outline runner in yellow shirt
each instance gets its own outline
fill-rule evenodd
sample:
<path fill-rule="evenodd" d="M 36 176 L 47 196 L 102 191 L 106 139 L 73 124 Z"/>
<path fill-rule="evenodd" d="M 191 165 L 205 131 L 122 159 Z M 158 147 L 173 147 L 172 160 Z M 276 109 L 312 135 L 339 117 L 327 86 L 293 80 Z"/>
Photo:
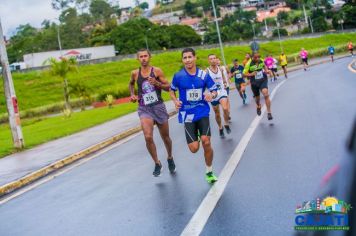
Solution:
<path fill-rule="evenodd" d="M 287 63 L 288 65 L 287 57 L 284 53 L 283 51 L 279 57 L 280 64 L 284 72 L 285 78 L 289 78 L 287 76 Z"/>

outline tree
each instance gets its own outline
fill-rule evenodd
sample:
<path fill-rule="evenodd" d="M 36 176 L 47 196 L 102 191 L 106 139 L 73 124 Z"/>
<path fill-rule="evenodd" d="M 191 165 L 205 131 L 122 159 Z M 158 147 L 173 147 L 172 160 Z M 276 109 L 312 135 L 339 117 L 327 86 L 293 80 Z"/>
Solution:
<path fill-rule="evenodd" d="M 279 29 L 280 36 L 288 36 L 288 31 L 286 29 L 282 28 Z M 278 37 L 278 29 L 274 29 L 273 32 L 273 37 Z"/>
<path fill-rule="evenodd" d="M 91 14 L 95 20 L 102 20 L 110 18 L 111 14 L 115 13 L 114 12 L 113 8 L 111 6 L 107 1 L 103 0 L 92 0 L 92 1 L 89 7 L 89 10 Z"/>
<path fill-rule="evenodd" d="M 149 4 L 147 2 L 143 2 L 139 4 L 138 7 L 144 10 L 149 8 Z"/>
<path fill-rule="evenodd" d="M 80 99 L 80 106 L 82 111 L 86 110 L 85 109 L 85 107 L 86 101 L 90 101 L 91 99 L 91 91 L 88 86 L 85 85 L 82 80 L 79 81 L 70 85 L 69 86 L 70 89 L 69 94 L 72 94 L 76 96 Z"/>
<path fill-rule="evenodd" d="M 324 17 L 320 16 L 318 17 L 313 19 L 313 27 L 315 32 L 326 32 L 324 31 L 328 30 L 328 26 L 327 22 Z"/>
<path fill-rule="evenodd" d="M 69 98 L 68 83 L 67 77 L 68 73 L 73 72 L 77 72 L 78 70 L 76 59 L 72 57 L 73 58 L 67 58 L 63 57 L 58 61 L 54 58 L 49 59 L 47 63 L 49 63 L 50 67 L 50 72 L 54 75 L 60 77 L 63 81 L 63 88 L 65 104 L 65 109 L 68 110 L 72 110 L 71 107 Z"/>
<path fill-rule="evenodd" d="M 288 22 L 289 16 L 288 12 L 282 11 L 278 13 L 277 17 L 278 21 L 282 24 L 286 24 Z"/>
<path fill-rule="evenodd" d="M 53 9 L 58 10 L 63 10 L 69 7 L 71 3 L 73 3 L 74 0 L 52 0 L 51 4 Z"/>
<path fill-rule="evenodd" d="M 189 0 L 185 2 L 184 7 L 184 13 L 189 16 L 193 16 L 197 13 L 196 12 L 195 4 L 194 4 Z"/>

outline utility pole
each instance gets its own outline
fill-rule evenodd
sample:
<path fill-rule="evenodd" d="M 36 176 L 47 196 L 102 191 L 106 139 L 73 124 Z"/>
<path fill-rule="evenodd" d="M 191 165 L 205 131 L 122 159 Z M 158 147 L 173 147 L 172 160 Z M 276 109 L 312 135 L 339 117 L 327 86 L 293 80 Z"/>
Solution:
<path fill-rule="evenodd" d="M 309 17 L 310 22 L 311 32 L 314 33 L 314 30 L 312 20 L 310 16 Z"/>
<path fill-rule="evenodd" d="M 303 11 L 305 19 L 305 23 L 308 24 L 308 19 L 305 7 L 304 3 L 303 5 Z"/>
<path fill-rule="evenodd" d="M 213 9 L 214 17 L 216 25 L 216 26 L 219 42 L 221 54 L 222 59 L 225 66 L 226 66 L 226 62 L 223 48 L 221 37 L 220 31 L 217 18 L 216 10 L 214 0 L 211 0 Z"/>
<path fill-rule="evenodd" d="M 57 27 L 57 39 L 60 52 L 61 58 L 63 56 L 62 49 L 61 41 L 60 34 L 60 27 L 61 23 L 59 23 L 59 25 Z"/>
<path fill-rule="evenodd" d="M 276 18 L 277 28 L 279 41 L 281 54 L 283 51 L 283 50 L 280 34 L 280 24 L 278 20 L 278 18 Z"/>
<path fill-rule="evenodd" d="M 2 68 L 3 82 L 8 114 L 11 131 L 14 145 L 14 147 L 20 149 L 24 147 L 24 140 L 21 127 L 20 120 L 20 115 L 16 96 L 9 65 L 4 37 L 2 29 L 1 20 L 0 21 L 0 60 Z"/>

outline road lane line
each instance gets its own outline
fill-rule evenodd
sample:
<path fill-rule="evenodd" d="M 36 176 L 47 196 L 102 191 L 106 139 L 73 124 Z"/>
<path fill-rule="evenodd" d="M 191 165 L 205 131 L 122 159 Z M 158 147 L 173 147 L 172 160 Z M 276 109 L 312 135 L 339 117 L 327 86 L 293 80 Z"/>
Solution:
<path fill-rule="evenodd" d="M 356 71 L 353 67 L 353 64 L 356 63 L 356 59 L 354 59 L 348 66 L 348 68 L 351 72 L 356 73 Z"/>
<path fill-rule="evenodd" d="M 211 188 L 203 200 L 195 213 L 186 226 L 180 236 L 191 236 L 200 235 L 206 224 L 210 216 L 215 208 L 225 189 L 234 172 L 242 157 L 255 131 L 263 117 L 266 111 L 266 106 L 264 105 L 262 109 L 262 113 L 261 116 L 256 116 L 250 125 L 237 146 L 226 164 L 220 174 L 219 179 Z M 274 97 L 279 88 L 284 84 L 286 80 L 284 80 L 277 85 L 273 91 L 270 96 L 272 101 Z"/>

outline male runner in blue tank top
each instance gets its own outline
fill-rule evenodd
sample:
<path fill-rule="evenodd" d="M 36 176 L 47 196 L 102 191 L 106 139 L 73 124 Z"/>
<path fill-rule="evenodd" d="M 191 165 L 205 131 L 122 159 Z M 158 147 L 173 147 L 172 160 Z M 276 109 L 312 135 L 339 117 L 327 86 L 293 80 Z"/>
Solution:
<path fill-rule="evenodd" d="M 151 53 L 146 49 L 142 49 L 137 52 L 137 57 L 141 65 L 139 69 L 132 71 L 129 85 L 129 89 L 131 94 L 131 101 L 134 102 L 139 101 L 138 113 L 140 120 L 146 143 L 146 146 L 155 164 L 153 175 L 157 177 L 161 175 L 162 165 L 159 159 L 158 159 L 156 146 L 153 139 L 153 132 L 154 124 L 157 124 L 161 137 L 166 147 L 168 159 L 168 166 L 171 173 L 174 173 L 176 168 L 172 155 L 172 142 L 169 133 L 168 114 L 165 105 L 161 96 L 162 89 L 169 92 L 170 85 L 168 81 L 166 80 L 162 70 L 157 67 L 150 66 Z M 135 86 L 136 82 L 138 87 L 138 96 L 135 95 Z"/>
<path fill-rule="evenodd" d="M 184 68 L 175 74 L 173 78 L 170 95 L 176 107 L 179 111 L 178 118 L 180 123 L 184 123 L 185 133 L 188 146 L 191 152 L 195 153 L 199 150 L 200 140 L 201 140 L 204 151 L 206 167 L 206 179 L 208 183 L 213 183 L 217 181 L 217 177 L 214 175 L 212 167 L 213 155 L 213 151 L 210 140 L 211 133 L 209 119 L 210 108 L 208 102 L 211 102 L 217 95 L 217 89 L 215 84 L 211 77 L 207 73 L 196 66 L 196 57 L 194 49 L 190 48 L 187 48 L 182 51 L 182 61 L 184 65 Z M 179 100 L 176 96 L 176 91 L 179 91 Z"/>

